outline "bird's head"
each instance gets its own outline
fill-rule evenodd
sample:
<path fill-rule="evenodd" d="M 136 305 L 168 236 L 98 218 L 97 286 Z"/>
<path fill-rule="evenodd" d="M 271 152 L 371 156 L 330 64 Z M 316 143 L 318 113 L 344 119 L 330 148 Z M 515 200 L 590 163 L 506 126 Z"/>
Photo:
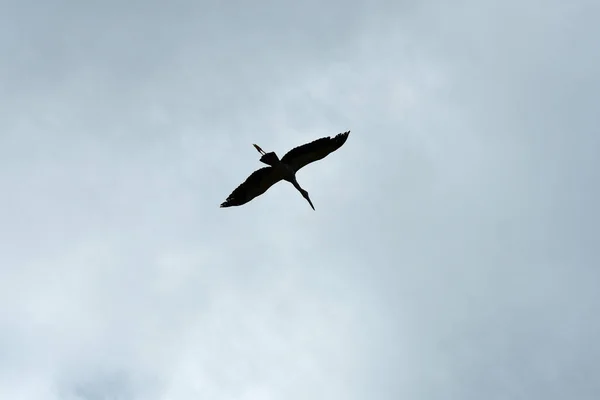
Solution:
<path fill-rule="evenodd" d="M 303 189 L 302 188 L 301 192 L 303 196 L 309 203 L 312 209 L 315 210 L 315 209 L 307 191 Z"/>

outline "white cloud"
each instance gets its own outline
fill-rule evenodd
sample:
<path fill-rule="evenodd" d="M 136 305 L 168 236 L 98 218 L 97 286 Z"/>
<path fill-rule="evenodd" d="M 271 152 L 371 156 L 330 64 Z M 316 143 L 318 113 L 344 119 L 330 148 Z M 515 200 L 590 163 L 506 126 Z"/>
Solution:
<path fill-rule="evenodd" d="M 77 6 L 37 4 L 39 16 L 23 3 L 15 3 L 2 17 L 1 61 L 0 142 L 0 397 L 21 399 L 354 398 L 472 398 L 491 397 L 595 398 L 600 389 L 593 378 L 598 369 L 596 267 L 599 258 L 593 240 L 597 222 L 597 115 L 594 101 L 600 79 L 593 47 L 598 28 L 593 24 L 594 2 L 533 3 L 388 4 L 366 2 L 212 6 L 198 3 L 146 4 L 142 13 L 134 3 Z M 317 207 L 313 212 L 290 184 L 280 183 L 244 207 L 221 210 L 217 205 L 260 164 L 252 142 L 282 154 L 301 143 L 349 129 L 353 131 L 345 147 L 297 176 Z"/>

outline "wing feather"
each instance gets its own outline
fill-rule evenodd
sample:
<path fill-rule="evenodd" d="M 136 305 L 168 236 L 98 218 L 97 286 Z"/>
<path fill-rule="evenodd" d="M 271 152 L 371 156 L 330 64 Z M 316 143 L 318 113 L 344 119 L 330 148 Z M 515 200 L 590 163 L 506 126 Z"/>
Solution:
<path fill-rule="evenodd" d="M 238 206 L 242 205 L 261 195 L 269 189 L 273 185 L 282 179 L 273 167 L 268 166 L 255 171 L 241 184 L 234 190 L 220 206 L 221 208 L 225 207 Z"/>
<path fill-rule="evenodd" d="M 346 141 L 350 132 L 350 131 L 339 133 L 334 138 L 328 137 L 321 138 L 309 143 L 294 148 L 287 153 L 281 160 L 284 163 L 292 167 L 296 172 L 303 167 L 315 161 L 322 159 L 342 146 Z"/>

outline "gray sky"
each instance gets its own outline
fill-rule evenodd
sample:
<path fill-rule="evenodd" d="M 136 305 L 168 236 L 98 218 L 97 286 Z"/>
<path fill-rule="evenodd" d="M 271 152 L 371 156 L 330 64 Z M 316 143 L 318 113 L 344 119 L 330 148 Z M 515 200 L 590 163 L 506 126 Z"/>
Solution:
<path fill-rule="evenodd" d="M 309 2 L 95 1 L 9 1 L 2 2 L 0 35 L 0 398 L 21 400 L 354 399 L 491 399 L 597 399 L 600 395 L 600 313 L 599 187 L 600 6 L 597 1 L 351 1 Z M 297 174 L 300 184 L 310 192 L 316 211 L 285 181 L 243 207 L 218 209 L 229 193 L 260 165 L 253 143 L 282 155 L 293 146 L 352 129 L 344 148 Z"/>

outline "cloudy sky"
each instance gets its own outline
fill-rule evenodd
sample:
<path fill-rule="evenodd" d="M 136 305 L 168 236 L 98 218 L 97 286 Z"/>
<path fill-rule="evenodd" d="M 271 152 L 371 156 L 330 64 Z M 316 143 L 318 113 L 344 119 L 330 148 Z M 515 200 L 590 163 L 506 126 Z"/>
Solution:
<path fill-rule="evenodd" d="M 260 1 L 256 2 L 3 0 L 0 25 L 0 398 L 26 400 L 348 399 L 352 400 L 515 399 L 597 399 L 600 395 L 600 271 L 598 236 L 600 193 L 600 112 L 599 2 L 592 0 L 454 1 Z M 310 192 L 316 211 L 286 182 L 242 207 L 221 209 L 217 206 L 260 164 L 252 142 L 281 155 L 294 146 L 351 129 L 344 148 L 297 174 L 300 184 Z"/>

